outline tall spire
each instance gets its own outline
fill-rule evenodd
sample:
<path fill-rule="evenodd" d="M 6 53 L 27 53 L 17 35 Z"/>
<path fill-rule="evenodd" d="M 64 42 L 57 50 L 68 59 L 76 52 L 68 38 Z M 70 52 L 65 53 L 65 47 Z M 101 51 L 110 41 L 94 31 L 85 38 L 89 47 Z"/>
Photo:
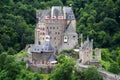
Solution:
<path fill-rule="evenodd" d="M 89 42 L 89 36 L 87 36 L 87 42 Z"/>
<path fill-rule="evenodd" d="M 91 44 L 90 45 L 92 49 L 93 47 L 93 39 L 91 39 Z"/>

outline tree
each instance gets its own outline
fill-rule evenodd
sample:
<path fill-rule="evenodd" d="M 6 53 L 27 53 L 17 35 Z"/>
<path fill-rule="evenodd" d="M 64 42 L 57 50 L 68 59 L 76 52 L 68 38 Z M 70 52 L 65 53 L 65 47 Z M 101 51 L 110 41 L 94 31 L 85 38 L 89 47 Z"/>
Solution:
<path fill-rule="evenodd" d="M 15 50 L 11 47 L 9 48 L 8 49 L 8 54 L 12 55 L 17 53 L 16 50 Z"/>
<path fill-rule="evenodd" d="M 81 80 L 104 80 L 102 78 L 99 74 L 97 70 L 98 69 L 94 67 L 90 67 L 87 69 L 83 70 L 81 74 L 82 74 L 83 79 Z"/>
<path fill-rule="evenodd" d="M 4 50 L 4 48 L 0 42 L 0 55 Z"/>
<path fill-rule="evenodd" d="M 109 49 L 102 49 L 102 53 L 101 57 L 102 55 L 102 60 L 107 61 L 112 61 L 110 57 L 110 54 Z"/>
<path fill-rule="evenodd" d="M 29 71 L 26 69 L 25 68 L 25 63 L 24 62 L 20 62 L 16 61 L 13 55 L 8 55 L 7 53 L 4 53 L 0 54 L 0 80 L 4 80 L 2 79 L 7 80 L 41 80 L 42 78 L 42 76 L 40 74 Z"/>
<path fill-rule="evenodd" d="M 55 69 L 52 73 L 49 80 L 73 80 L 73 69 L 75 64 L 73 59 L 72 59 L 68 57 L 65 57 L 62 53 L 62 56 L 61 54 L 58 60 L 58 64 L 57 64 Z"/>
<path fill-rule="evenodd" d="M 109 71 L 115 74 L 119 74 L 120 72 L 120 68 L 117 62 L 115 62 L 111 63 L 111 64 L 108 71 Z"/>
<path fill-rule="evenodd" d="M 120 67 L 120 52 L 119 50 L 119 54 L 117 58 L 117 62 Z"/>
<path fill-rule="evenodd" d="M 63 2 L 62 4 L 61 0 L 51 0 L 53 1 L 50 1 L 46 4 L 50 7 L 55 6 L 63 6 Z"/>

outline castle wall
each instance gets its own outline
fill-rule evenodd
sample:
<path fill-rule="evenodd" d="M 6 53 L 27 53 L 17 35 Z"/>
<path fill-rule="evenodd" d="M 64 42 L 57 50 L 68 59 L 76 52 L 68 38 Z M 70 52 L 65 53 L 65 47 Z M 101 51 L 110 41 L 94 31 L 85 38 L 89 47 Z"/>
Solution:
<path fill-rule="evenodd" d="M 88 38 L 84 43 L 82 43 L 80 48 L 79 55 L 80 58 L 78 58 L 82 61 L 80 62 L 84 64 L 89 64 L 90 62 L 93 58 L 93 52 L 92 48 L 93 44 L 92 43 L 94 42 L 90 41 L 89 40 Z"/>
<path fill-rule="evenodd" d="M 35 64 L 47 64 L 48 62 L 49 57 L 53 54 L 51 53 L 32 53 L 32 62 Z"/>
<path fill-rule="evenodd" d="M 64 36 L 67 36 L 67 42 L 64 42 L 62 39 L 62 45 L 59 51 L 59 52 L 63 50 L 68 50 L 72 49 L 78 44 L 78 40 L 77 33 L 72 33 L 74 34 L 68 33 L 70 34 L 66 34 L 62 37 L 64 38 Z"/>
<path fill-rule="evenodd" d="M 64 32 L 66 28 L 66 21 L 64 20 L 50 20 L 48 21 L 50 22 L 46 23 L 46 28 L 50 33 L 50 40 L 53 48 L 54 48 L 58 49 L 59 47 L 60 46 L 61 46 L 63 38 L 62 40 L 62 37 Z"/>

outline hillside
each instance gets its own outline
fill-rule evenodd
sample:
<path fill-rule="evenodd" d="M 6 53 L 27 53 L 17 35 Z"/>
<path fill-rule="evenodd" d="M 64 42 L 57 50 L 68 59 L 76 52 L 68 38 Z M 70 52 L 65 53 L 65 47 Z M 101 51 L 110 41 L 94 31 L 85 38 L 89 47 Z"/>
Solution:
<path fill-rule="evenodd" d="M 52 6 L 71 6 L 73 9 L 76 17 L 77 23 L 77 33 L 83 33 L 84 37 L 88 36 L 94 40 L 94 47 L 102 48 L 102 60 L 101 62 L 102 66 L 104 69 L 117 74 L 120 74 L 120 13 L 120 0 L 0 0 L 0 54 L 3 52 L 8 52 L 8 54 L 12 55 L 17 53 L 25 48 L 26 44 L 34 43 L 34 29 L 36 26 L 36 10 L 39 9 L 46 9 Z"/>

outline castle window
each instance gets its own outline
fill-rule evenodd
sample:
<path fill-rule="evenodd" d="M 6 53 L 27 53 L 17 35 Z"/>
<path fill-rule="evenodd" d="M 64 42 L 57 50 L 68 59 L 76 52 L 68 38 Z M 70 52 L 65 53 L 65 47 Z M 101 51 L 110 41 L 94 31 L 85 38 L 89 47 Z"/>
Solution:
<path fill-rule="evenodd" d="M 55 29 L 55 27 L 52 28 Z"/>
<path fill-rule="evenodd" d="M 47 28 L 48 30 L 48 27 Z"/>
<path fill-rule="evenodd" d="M 52 29 L 52 27 L 49 28 Z"/>
<path fill-rule="evenodd" d="M 60 32 L 57 33 L 60 34 Z"/>
<path fill-rule="evenodd" d="M 54 40 L 56 40 L 56 37 L 54 37 Z"/>
<path fill-rule="evenodd" d="M 57 32 L 54 33 L 57 34 Z"/>
<path fill-rule="evenodd" d="M 59 29 L 59 27 L 56 28 Z"/>
<path fill-rule="evenodd" d="M 72 37 L 75 38 L 75 36 Z"/>
<path fill-rule="evenodd" d="M 44 38 L 43 39 L 44 41 Z"/>
<path fill-rule="evenodd" d="M 67 43 L 67 36 L 64 36 L 64 43 Z"/>
<path fill-rule="evenodd" d="M 44 31 L 43 34 L 44 35 L 45 35 Z"/>

